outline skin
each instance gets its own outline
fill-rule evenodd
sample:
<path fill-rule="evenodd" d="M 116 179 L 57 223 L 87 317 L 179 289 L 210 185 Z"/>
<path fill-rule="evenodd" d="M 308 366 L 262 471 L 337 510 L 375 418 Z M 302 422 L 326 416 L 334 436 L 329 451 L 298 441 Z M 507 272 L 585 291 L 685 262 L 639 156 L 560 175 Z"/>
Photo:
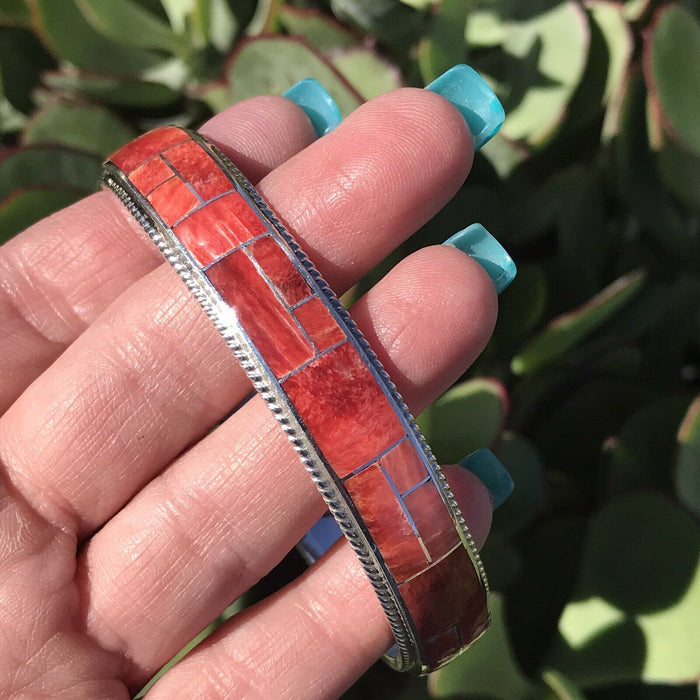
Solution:
<path fill-rule="evenodd" d="M 233 600 L 271 569 L 324 511 L 324 504 L 267 408 L 255 397 L 211 432 L 249 391 L 249 384 L 230 351 L 177 276 L 113 195 L 102 191 L 40 222 L 0 248 L 0 503 L 0 696 L 11 698 L 127 698 Z M 343 292 L 444 206 L 466 179 L 473 157 L 472 139 L 459 113 L 439 95 L 404 88 L 371 101 L 349 116 L 336 131 L 317 141 L 305 113 L 284 98 L 260 97 L 239 104 L 212 119 L 201 130 L 238 164 L 301 243 L 338 294 Z M 391 644 L 391 635 L 375 594 L 349 547 L 342 541 L 295 583 L 229 621 L 154 686 L 148 698 L 337 697 Z M 498 306 L 493 285 L 480 266 L 459 250 L 440 246 L 423 249 L 403 261 L 353 307 L 352 314 L 415 414 L 446 390 L 481 352 L 493 330 Z M 476 478 L 456 467 L 446 470 L 478 543 L 483 543 L 492 519 L 488 494 Z"/>

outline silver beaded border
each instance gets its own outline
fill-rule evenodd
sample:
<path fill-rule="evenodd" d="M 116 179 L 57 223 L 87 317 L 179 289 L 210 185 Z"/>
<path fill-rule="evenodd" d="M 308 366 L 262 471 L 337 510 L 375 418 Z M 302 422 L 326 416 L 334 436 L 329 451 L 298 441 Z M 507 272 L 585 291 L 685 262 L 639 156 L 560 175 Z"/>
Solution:
<path fill-rule="evenodd" d="M 276 379 L 272 377 L 254 345 L 239 325 L 234 313 L 222 300 L 186 250 L 143 195 L 135 189 L 117 166 L 108 161 L 103 165 L 103 184 L 117 195 L 180 276 L 233 352 L 254 386 L 284 430 L 345 536 L 361 562 L 384 610 L 396 641 L 396 656 L 385 655 L 385 660 L 398 671 L 411 671 L 422 674 L 435 670 L 426 666 L 422 645 L 395 583 L 382 558 L 372 545 L 372 539 L 339 480 L 329 468 Z M 454 522 L 475 568 L 485 594 L 490 590 L 483 562 L 463 515 L 440 467 L 408 408 L 372 349 L 334 293 L 303 251 L 246 178 L 227 156 L 196 132 L 183 129 L 210 153 L 211 157 L 220 164 L 234 185 L 245 192 L 277 234 L 283 239 L 313 282 L 312 286 L 334 315 L 340 320 L 405 424 L 414 443 L 424 455 L 428 470 Z"/>

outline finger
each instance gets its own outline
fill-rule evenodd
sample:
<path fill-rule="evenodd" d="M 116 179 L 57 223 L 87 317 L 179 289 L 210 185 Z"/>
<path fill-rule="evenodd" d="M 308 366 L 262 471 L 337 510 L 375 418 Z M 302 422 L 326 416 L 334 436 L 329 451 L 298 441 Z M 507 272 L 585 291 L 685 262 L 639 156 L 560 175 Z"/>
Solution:
<path fill-rule="evenodd" d="M 122 291 L 162 262 L 162 257 L 120 202 L 111 193 L 99 192 L 39 222 L 0 248 L 0 326 L 4 331 L 0 338 L 0 414 Z M 279 97 L 259 97 L 236 105 L 206 123 L 201 130 L 229 154 L 254 183 L 309 144 L 315 137 L 308 118 L 300 108 L 290 101 Z"/>
<path fill-rule="evenodd" d="M 376 595 L 362 567 L 348 545 L 342 541 L 302 577 L 276 594 L 231 619 L 210 638 L 164 676 L 149 693 L 149 698 L 158 699 L 186 695 L 191 699 L 218 697 L 337 698 L 393 643 L 392 635 Z M 462 472 L 465 477 L 462 497 L 469 506 L 470 528 L 483 537 L 491 516 L 489 497 L 476 478 Z"/>
<path fill-rule="evenodd" d="M 273 567 L 325 510 L 322 500 L 285 437 L 262 400 L 256 397 L 155 479 L 88 543 L 78 572 L 89 606 L 86 612 L 88 631 L 103 648 L 121 652 L 132 661 L 125 675 L 135 688 L 231 602 Z M 493 285 L 479 266 L 458 250 L 435 246 L 415 253 L 396 267 L 351 310 L 361 330 L 374 338 L 374 347 L 384 365 L 395 370 L 396 386 L 407 396 L 411 410 L 418 413 L 458 377 L 486 344 L 497 312 Z"/>
<path fill-rule="evenodd" d="M 203 435 L 249 392 L 249 383 L 231 353 L 174 272 L 166 264 L 130 288 L 12 407 L 0 421 L 0 454 L 21 491 L 47 519 L 83 536 L 103 523 L 184 448 Z M 382 97 L 357 110 L 344 124 L 272 172 L 260 185 L 275 211 L 299 227 L 298 238 L 312 246 L 321 269 L 340 292 L 421 225 L 449 199 L 463 181 L 471 161 L 471 138 L 459 113 L 439 95 L 406 88 Z M 321 191 L 322 196 L 298 194 L 304 189 Z"/>

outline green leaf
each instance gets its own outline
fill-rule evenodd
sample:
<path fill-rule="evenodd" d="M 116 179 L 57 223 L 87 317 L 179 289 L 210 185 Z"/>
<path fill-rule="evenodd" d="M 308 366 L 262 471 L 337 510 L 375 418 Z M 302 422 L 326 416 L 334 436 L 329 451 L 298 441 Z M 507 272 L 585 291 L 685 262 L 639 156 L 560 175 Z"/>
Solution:
<path fill-rule="evenodd" d="M 468 14 L 465 30 L 465 36 L 466 44 L 470 49 L 497 46 L 505 41 L 507 34 L 507 29 L 502 19 L 497 10 L 487 6 L 488 7 L 478 7 Z"/>
<path fill-rule="evenodd" d="M 333 97 L 344 116 L 350 113 L 362 102 L 361 98 L 327 60 L 298 38 L 262 36 L 250 38 L 240 42 L 231 57 L 225 70 L 225 81 L 205 87 L 202 97 L 216 112 L 231 104 L 253 96 L 268 94 L 280 94 L 303 78 L 311 77 L 320 81 Z"/>
<path fill-rule="evenodd" d="M 505 51 L 518 60 L 519 75 L 514 79 L 510 97 L 505 104 L 507 117 L 502 129 L 503 134 L 510 139 L 523 140 L 532 146 L 542 145 L 552 137 L 563 120 L 569 102 L 582 77 L 588 54 L 590 39 L 590 31 L 586 14 L 578 3 L 570 1 L 557 4 L 550 9 L 523 21 L 510 22 L 504 46 Z"/>
<path fill-rule="evenodd" d="M 627 68 L 634 49 L 634 38 L 629 26 L 625 20 L 623 7 L 608 0 L 588 0 L 586 6 L 596 24 L 604 36 L 608 54 L 608 65 L 607 76 L 604 93 L 604 102 L 607 103 L 617 95 L 622 88 Z"/>
<path fill-rule="evenodd" d="M 690 405 L 677 434 L 678 450 L 676 465 L 676 490 L 679 500 L 692 512 L 700 518 L 700 397 Z"/>
<path fill-rule="evenodd" d="M 176 54 L 185 47 L 182 37 L 177 37 L 169 25 L 137 3 L 132 0 L 75 0 L 85 18 L 96 31 L 121 45 L 149 49 L 157 49 Z"/>
<path fill-rule="evenodd" d="M 542 678 L 546 685 L 552 692 L 543 700 L 586 700 L 585 696 L 579 688 L 569 679 L 559 672 L 553 669 L 547 669 L 542 672 Z"/>
<path fill-rule="evenodd" d="M 105 73 L 111 75 L 134 75 L 146 69 L 154 67 L 164 60 L 157 54 L 140 48 L 127 47 L 110 40 L 93 29 L 76 6 L 75 0 L 28 0 L 34 9 L 35 29 L 44 43 L 57 58 L 68 61 L 80 68 L 89 71 Z"/>
<path fill-rule="evenodd" d="M 674 196 L 690 209 L 700 212 L 700 156 L 686 149 L 682 145 L 667 138 L 657 155 L 660 177 L 662 181 Z"/>
<path fill-rule="evenodd" d="M 623 7 L 623 12 L 625 17 L 628 21 L 633 22 L 640 20 L 652 5 L 653 0 L 625 0 Z"/>
<path fill-rule="evenodd" d="M 609 457 L 610 466 L 606 474 L 606 490 L 609 495 L 621 495 L 643 489 L 654 488 L 666 491 L 670 490 L 672 476 L 669 467 L 673 462 L 676 446 L 676 434 L 677 428 L 689 404 L 689 398 L 684 395 L 671 395 L 658 398 L 638 409 L 627 419 L 617 434 L 606 441 L 605 449 Z"/>
<path fill-rule="evenodd" d="M 638 293 L 645 281 L 645 274 L 642 269 L 627 274 L 615 281 L 581 307 L 551 321 L 545 330 L 537 336 L 512 360 L 511 367 L 515 374 L 526 374 L 534 372 L 554 362 L 612 317 L 621 309 Z"/>
<path fill-rule="evenodd" d="M 125 108 L 145 110 L 158 109 L 166 107 L 181 99 L 181 95 L 167 86 L 160 83 L 129 79 L 122 80 L 108 77 L 85 77 L 69 73 L 53 72 L 44 74 L 43 80 L 46 85 L 54 90 L 69 93 L 79 93 L 107 104 Z"/>
<path fill-rule="evenodd" d="M 197 0 L 195 16 L 199 19 L 199 24 L 204 44 L 210 44 L 223 54 L 229 51 L 239 30 L 239 24 L 227 0 Z"/>
<path fill-rule="evenodd" d="M 16 190 L 10 197 L 0 201 L 0 244 L 22 231 L 32 224 L 50 214 L 76 201 L 82 196 L 82 192 L 69 188 L 39 188 L 35 189 Z"/>
<path fill-rule="evenodd" d="M 457 385 L 447 392 L 417 418 L 417 422 L 441 463 L 455 463 L 478 448 L 490 446 L 499 436 L 507 409 L 508 401 L 505 389 L 501 383 L 492 379 L 474 379 Z"/>
<path fill-rule="evenodd" d="M 386 92 L 399 88 L 403 85 L 399 69 L 378 55 L 373 49 L 366 47 L 357 47 L 335 52 L 330 56 L 330 62 L 343 76 L 364 100 L 368 100 Z"/>
<path fill-rule="evenodd" d="M 41 187 L 48 188 L 55 186 L 64 187 L 88 193 L 97 190 L 101 172 L 101 161 L 93 155 L 62 147 L 45 146 L 41 147 L 23 147 L 7 151 L 0 159 L 0 201 L 5 200 L 16 190 L 33 189 Z"/>
<path fill-rule="evenodd" d="M 303 38 L 318 51 L 325 52 L 337 49 L 345 49 L 358 46 L 362 39 L 332 18 L 316 10 L 296 8 L 285 5 L 280 10 L 278 18 L 282 26 L 288 34 L 298 36 Z"/>
<path fill-rule="evenodd" d="M 568 205 L 563 207 L 559 218 L 558 237 L 558 265 L 560 273 L 566 278 L 579 295 L 578 300 L 587 297 L 601 287 L 603 280 L 603 272 L 610 257 L 616 240 L 608 225 L 606 202 L 606 191 L 601 173 L 596 168 L 589 171 L 581 173 L 581 177 L 568 193 Z"/>
<path fill-rule="evenodd" d="M 501 297 L 497 324 L 494 334 L 495 340 L 500 343 L 508 343 L 519 342 L 541 322 L 547 309 L 548 297 L 548 286 L 546 277 L 539 265 L 523 265 L 518 267 L 518 273 L 514 281 Z"/>
<path fill-rule="evenodd" d="M 30 11 L 25 0 L 2 0 L 0 7 L 0 25 L 19 26 L 28 26 L 31 21 Z"/>
<path fill-rule="evenodd" d="M 697 678 L 700 671 L 700 628 L 697 623 L 700 606 L 700 527 L 689 514 L 656 493 L 640 493 L 617 499 L 604 508 L 592 518 L 583 553 L 581 569 L 574 596 L 563 612 L 559 624 L 561 636 L 548 659 L 549 664 L 585 687 L 614 682 L 639 679 L 654 683 L 672 683 L 689 682 Z"/>
<path fill-rule="evenodd" d="M 491 624 L 487 631 L 463 654 L 446 666 L 430 675 L 428 681 L 429 694 L 434 698 L 448 698 L 468 696 L 484 696 L 499 700 L 514 700 L 533 698 L 534 687 L 525 677 L 519 667 L 513 653 L 506 623 L 503 597 L 493 593 L 489 597 L 489 607 L 491 614 Z"/>
<path fill-rule="evenodd" d="M 655 16 L 653 26 L 645 36 L 644 51 L 644 70 L 651 99 L 658 103 L 664 125 L 684 149 L 700 158 L 700 123 L 697 118 L 700 113 L 700 72 L 697 68 L 700 51 L 700 23 L 691 12 L 676 4 L 670 4 L 661 8 Z"/>
<path fill-rule="evenodd" d="M 542 460 L 535 448 L 523 438 L 507 430 L 493 451 L 509 472 L 515 484 L 514 492 L 494 513 L 490 537 L 506 538 L 521 530 L 536 516 L 544 501 L 545 486 Z"/>
<path fill-rule="evenodd" d="M 579 567 L 580 552 L 586 522 L 580 515 L 560 509 L 553 515 L 539 519 L 518 537 L 518 551 L 522 564 L 521 570 L 508 589 L 508 624 L 513 645 L 522 668 L 532 676 L 542 668 L 544 657 L 557 633 L 557 626 L 561 611 L 569 600 Z"/>
<path fill-rule="evenodd" d="M 647 110 L 647 95 L 640 71 L 636 70 L 631 73 L 625 96 L 620 108 L 620 133 L 613 143 L 615 172 L 619 194 L 638 221 L 637 226 L 643 225 L 648 235 L 665 255 L 671 257 L 675 265 L 695 271 L 700 254 L 700 246 L 678 207 L 665 190 L 659 178 L 656 157 L 650 150 L 646 124 Z"/>
<path fill-rule="evenodd" d="M 108 155 L 137 136 L 137 132 L 109 111 L 98 106 L 80 106 L 66 102 L 55 100 L 48 103 L 36 112 L 25 128 L 23 137 L 25 144 L 52 143 L 80 148 L 103 157 Z"/>
<path fill-rule="evenodd" d="M 394 0 L 331 0 L 330 5 L 334 14 L 341 22 L 354 25 L 364 32 L 373 36 L 396 51 L 405 51 L 411 47 L 424 32 L 427 22 L 427 18 L 425 14 Z"/>
<path fill-rule="evenodd" d="M 637 409 L 639 405 L 652 399 L 654 395 L 651 386 L 635 377 L 620 379 L 608 376 L 591 376 L 591 372 L 579 371 L 578 383 L 570 368 L 562 374 L 569 385 L 558 394 L 546 408 L 542 407 L 532 438 L 550 469 L 556 470 L 561 478 L 557 483 L 557 493 L 550 488 L 552 499 L 563 503 L 583 505 L 599 495 L 599 470 L 604 463 L 603 448 L 606 440 L 620 429 L 629 415 Z"/>
<path fill-rule="evenodd" d="M 502 538 L 494 537 L 490 534 L 480 553 L 486 569 L 491 591 L 506 591 L 522 569 L 523 563 L 518 551 L 507 541 Z"/>
<path fill-rule="evenodd" d="M 0 71 L 4 94 L 13 107 L 25 114 L 29 114 L 34 108 L 32 94 L 38 85 L 42 72 L 55 66 L 54 60 L 46 51 L 37 38 L 30 30 L 16 27 L 0 27 Z"/>
<path fill-rule="evenodd" d="M 421 43 L 418 55 L 419 66 L 424 83 L 428 84 L 454 65 L 465 62 L 467 50 L 465 43 L 465 29 L 469 7 L 471 3 L 467 0 L 443 0 L 436 15 L 434 15 L 429 35 Z"/>

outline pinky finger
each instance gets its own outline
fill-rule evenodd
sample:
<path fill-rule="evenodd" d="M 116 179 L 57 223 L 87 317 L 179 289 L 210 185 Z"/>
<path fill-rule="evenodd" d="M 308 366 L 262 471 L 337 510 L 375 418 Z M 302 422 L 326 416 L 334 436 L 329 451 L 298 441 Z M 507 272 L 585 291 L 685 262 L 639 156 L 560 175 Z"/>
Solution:
<path fill-rule="evenodd" d="M 204 643 L 160 679 L 148 694 L 148 700 L 187 697 L 193 700 L 234 697 L 287 698 L 337 698 L 393 643 L 392 634 L 375 593 L 359 561 L 346 542 L 340 541 L 303 576 L 277 593 L 231 619 Z M 469 504 L 470 526 L 478 545 L 482 544 L 490 527 L 491 507 L 488 494 L 477 478 L 463 471 L 458 475 L 449 467 L 448 477 L 459 492 L 459 503 Z"/>

